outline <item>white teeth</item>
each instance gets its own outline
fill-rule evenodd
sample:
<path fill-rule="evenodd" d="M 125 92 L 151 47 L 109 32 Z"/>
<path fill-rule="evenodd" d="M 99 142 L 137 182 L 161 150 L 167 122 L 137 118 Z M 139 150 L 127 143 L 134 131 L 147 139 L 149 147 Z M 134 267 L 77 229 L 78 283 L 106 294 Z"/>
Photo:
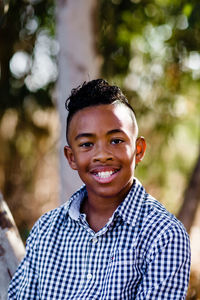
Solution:
<path fill-rule="evenodd" d="M 107 171 L 103 172 L 98 172 L 97 176 L 98 174 L 98 177 L 103 178 L 107 178 L 111 176 L 114 172 L 115 171 Z"/>

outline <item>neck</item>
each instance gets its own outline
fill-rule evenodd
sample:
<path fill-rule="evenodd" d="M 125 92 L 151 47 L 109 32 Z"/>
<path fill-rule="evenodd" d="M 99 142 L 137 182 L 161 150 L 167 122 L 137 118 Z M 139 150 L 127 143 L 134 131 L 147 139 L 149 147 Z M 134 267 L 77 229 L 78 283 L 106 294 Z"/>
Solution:
<path fill-rule="evenodd" d="M 118 205 L 113 205 L 112 200 L 110 204 L 100 203 L 94 203 L 88 199 L 85 199 L 80 210 L 86 214 L 87 221 L 91 228 L 96 232 L 98 231 L 105 226 L 109 219 L 111 217 L 118 206 Z"/>
<path fill-rule="evenodd" d="M 127 190 L 125 194 L 114 196 L 116 197 L 109 197 L 94 195 L 87 190 L 88 194 L 88 198 L 85 199 L 82 204 L 81 208 L 81 212 L 85 213 L 86 215 L 87 221 L 91 228 L 96 232 L 98 231 L 105 226 L 109 219 L 113 214 L 114 212 L 124 199 L 128 192 Z"/>

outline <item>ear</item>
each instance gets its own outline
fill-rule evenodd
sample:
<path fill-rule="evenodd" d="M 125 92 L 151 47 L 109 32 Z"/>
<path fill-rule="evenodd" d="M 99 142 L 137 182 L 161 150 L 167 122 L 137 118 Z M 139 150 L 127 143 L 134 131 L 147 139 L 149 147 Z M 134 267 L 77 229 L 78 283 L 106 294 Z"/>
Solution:
<path fill-rule="evenodd" d="M 64 148 L 64 152 L 65 156 L 67 159 L 70 166 L 73 170 L 77 170 L 77 168 L 73 152 L 74 151 L 70 148 L 72 147 L 66 146 Z"/>
<path fill-rule="evenodd" d="M 136 144 L 136 164 L 138 164 L 143 158 L 145 153 L 146 147 L 146 143 L 144 138 L 143 137 L 139 137 L 138 139 L 137 137 Z"/>

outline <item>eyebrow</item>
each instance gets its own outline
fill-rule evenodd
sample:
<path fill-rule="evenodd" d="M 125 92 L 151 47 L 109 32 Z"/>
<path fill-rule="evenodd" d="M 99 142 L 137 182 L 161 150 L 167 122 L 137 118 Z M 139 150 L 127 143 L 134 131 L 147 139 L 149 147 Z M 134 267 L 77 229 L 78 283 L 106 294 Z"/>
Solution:
<path fill-rule="evenodd" d="M 78 134 L 75 138 L 75 140 L 78 140 L 79 138 L 86 137 L 95 137 L 95 134 L 91 133 L 82 133 Z M 114 129 L 109 131 L 105 134 L 107 135 L 111 135 L 117 133 L 124 133 L 122 130 L 118 129 Z"/>
<path fill-rule="evenodd" d="M 120 129 L 114 129 L 109 131 L 108 130 L 107 135 L 111 135 L 117 133 L 124 133 L 124 131 Z"/>
<path fill-rule="evenodd" d="M 79 138 L 86 137 L 94 137 L 95 135 L 96 134 L 88 133 L 82 133 L 78 134 L 75 138 L 75 140 L 78 140 Z"/>

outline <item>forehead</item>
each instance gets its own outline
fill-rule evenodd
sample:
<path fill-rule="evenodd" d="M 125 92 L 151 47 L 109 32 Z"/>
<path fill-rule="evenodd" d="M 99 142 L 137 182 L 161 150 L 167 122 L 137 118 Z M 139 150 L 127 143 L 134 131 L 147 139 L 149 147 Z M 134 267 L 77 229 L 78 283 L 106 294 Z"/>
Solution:
<path fill-rule="evenodd" d="M 102 132 L 106 132 L 114 129 L 118 129 L 122 130 L 127 131 L 128 134 L 137 135 L 137 123 L 134 114 L 129 108 L 122 104 L 107 104 L 105 105 L 101 105 L 88 107 L 83 109 L 79 111 L 73 116 L 71 121 L 69 125 L 68 131 L 69 137 L 72 137 L 83 132 L 85 133 L 89 132 L 90 133 Z"/>

